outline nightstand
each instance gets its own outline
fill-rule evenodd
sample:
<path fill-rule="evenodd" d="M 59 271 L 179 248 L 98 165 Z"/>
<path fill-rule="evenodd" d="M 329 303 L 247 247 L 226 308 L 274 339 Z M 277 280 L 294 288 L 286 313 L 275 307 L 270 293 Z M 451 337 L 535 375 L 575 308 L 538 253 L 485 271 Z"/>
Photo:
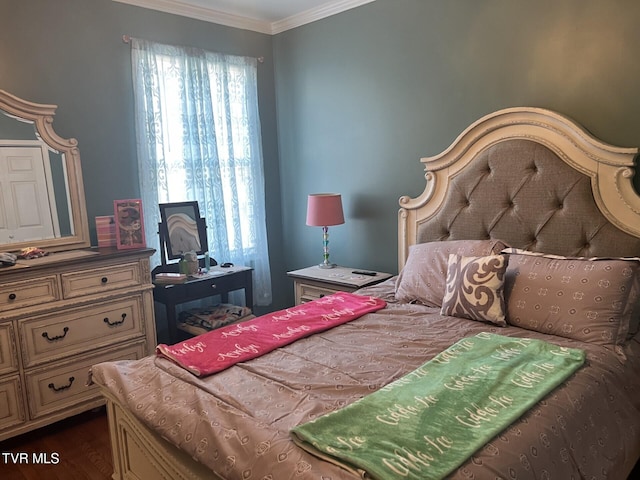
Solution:
<path fill-rule="evenodd" d="M 213 266 L 208 273 L 189 278 L 186 282 L 179 284 L 154 284 L 153 296 L 155 301 L 165 306 L 170 343 L 176 342 L 178 338 L 177 320 L 178 316 L 176 309 L 177 305 L 191 301 L 220 295 L 222 303 L 228 303 L 228 293 L 237 290 L 244 290 L 245 296 L 245 304 L 249 309 L 253 309 L 252 268 L 240 266 L 225 267 Z M 158 266 L 153 272 L 153 276 L 160 271 L 168 271 L 172 269 L 176 271 L 177 263 L 165 266 Z"/>
<path fill-rule="evenodd" d="M 375 276 L 352 273 L 356 270 L 361 270 L 354 268 L 337 266 L 331 269 L 324 269 L 317 266 L 312 266 L 303 269 L 287 272 L 288 276 L 292 277 L 294 281 L 295 303 L 297 305 L 335 293 L 339 291 L 352 292 L 360 288 L 376 284 L 392 277 L 392 274 L 377 271 Z"/>

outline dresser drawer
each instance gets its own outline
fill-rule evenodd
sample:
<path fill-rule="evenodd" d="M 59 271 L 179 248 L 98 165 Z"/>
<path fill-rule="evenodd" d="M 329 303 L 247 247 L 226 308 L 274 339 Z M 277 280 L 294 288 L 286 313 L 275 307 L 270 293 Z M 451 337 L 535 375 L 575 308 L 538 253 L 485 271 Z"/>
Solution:
<path fill-rule="evenodd" d="M 62 364 L 58 363 L 26 374 L 26 384 L 30 415 L 32 419 L 38 418 L 66 408 L 75 407 L 83 402 L 87 402 L 100 395 L 97 385 L 87 386 L 91 366 L 102 362 L 141 359 L 144 355 L 144 341 L 92 355 L 85 355 L 76 359 L 71 363 Z"/>
<path fill-rule="evenodd" d="M 24 281 L 0 284 L 0 311 L 11 310 L 31 306 L 53 302 L 60 299 L 60 291 L 57 276 L 53 275 Z"/>
<path fill-rule="evenodd" d="M 17 370 L 18 363 L 15 348 L 15 338 L 13 334 L 13 327 L 11 323 L 0 324 L 0 374 L 6 374 Z"/>
<path fill-rule="evenodd" d="M 348 287 L 340 288 L 329 288 L 323 285 L 315 285 L 311 283 L 296 283 L 296 297 L 297 303 L 303 303 L 324 297 L 324 296 L 333 294 L 339 291 L 349 291 Z"/>
<path fill-rule="evenodd" d="M 20 380 L 18 376 L 8 378 L 0 382 L 0 431 L 4 429 L 18 425 L 25 421 L 25 415 L 23 407 L 23 402 L 21 397 Z"/>
<path fill-rule="evenodd" d="M 62 282 L 62 287 L 64 298 L 72 298 L 123 288 L 136 286 L 141 284 L 141 275 L 139 263 L 131 263 L 116 266 L 97 268 L 95 269 L 61 274 Z"/>
<path fill-rule="evenodd" d="M 23 360 L 26 367 L 88 350 L 142 336 L 143 332 L 143 308 L 141 295 L 137 295 L 45 316 L 20 321 L 19 326 L 23 347 Z"/>
<path fill-rule="evenodd" d="M 154 292 L 154 299 L 159 302 L 165 304 L 179 304 L 188 302 L 194 300 L 199 300 L 213 296 L 223 295 L 235 290 L 245 289 L 251 285 L 251 270 L 235 271 L 231 271 L 229 275 L 211 276 L 205 276 L 197 279 L 193 279 L 181 284 L 155 285 Z"/>

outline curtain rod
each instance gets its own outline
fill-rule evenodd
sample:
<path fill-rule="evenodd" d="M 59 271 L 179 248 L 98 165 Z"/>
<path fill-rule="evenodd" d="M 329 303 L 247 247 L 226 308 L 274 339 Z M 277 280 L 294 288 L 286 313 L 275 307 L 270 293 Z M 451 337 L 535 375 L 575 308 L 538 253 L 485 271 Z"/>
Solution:
<path fill-rule="evenodd" d="M 122 34 L 122 39 L 123 43 L 130 44 L 131 42 L 131 36 L 126 34 L 124 34 L 123 36 Z M 264 57 L 262 56 L 256 58 L 259 63 L 264 63 Z"/>

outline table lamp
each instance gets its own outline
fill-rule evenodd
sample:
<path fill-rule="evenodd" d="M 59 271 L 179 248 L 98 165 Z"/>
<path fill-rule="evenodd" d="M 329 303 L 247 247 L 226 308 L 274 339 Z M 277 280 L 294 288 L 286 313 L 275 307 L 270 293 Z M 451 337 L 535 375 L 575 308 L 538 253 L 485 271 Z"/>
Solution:
<path fill-rule="evenodd" d="M 332 193 L 319 193 L 317 194 L 309 194 L 308 199 L 306 225 L 311 226 L 319 226 L 323 227 L 323 253 L 324 261 L 318 266 L 321 268 L 334 268 L 336 265 L 329 262 L 329 240 L 328 227 L 344 223 L 344 218 L 341 199 L 341 195 Z"/>

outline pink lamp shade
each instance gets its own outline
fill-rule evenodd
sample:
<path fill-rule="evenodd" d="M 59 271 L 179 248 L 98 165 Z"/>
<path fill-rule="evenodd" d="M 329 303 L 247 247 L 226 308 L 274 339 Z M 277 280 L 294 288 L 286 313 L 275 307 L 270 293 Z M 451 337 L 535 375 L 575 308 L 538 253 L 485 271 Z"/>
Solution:
<path fill-rule="evenodd" d="M 344 224 L 344 218 L 341 198 L 341 194 L 329 193 L 320 193 L 318 194 L 309 194 L 308 199 L 306 225 L 311 226 L 330 226 Z"/>

